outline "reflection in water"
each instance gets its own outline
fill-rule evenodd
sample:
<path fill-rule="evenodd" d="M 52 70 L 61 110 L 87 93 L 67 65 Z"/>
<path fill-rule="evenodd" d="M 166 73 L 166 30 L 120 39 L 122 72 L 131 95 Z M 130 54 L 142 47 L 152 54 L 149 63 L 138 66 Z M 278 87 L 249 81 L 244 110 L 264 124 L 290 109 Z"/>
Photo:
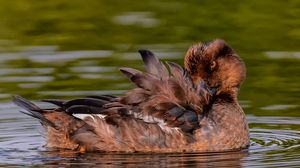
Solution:
<path fill-rule="evenodd" d="M 280 51 L 282 52 L 276 51 L 268 51 L 270 52 L 266 52 L 264 53 L 268 56 L 267 57 L 274 59 L 292 59 L 290 58 L 294 59 L 297 58 L 295 59 L 300 59 L 300 52 L 288 52 Z"/>
<path fill-rule="evenodd" d="M 6 75 L 19 74 L 23 74 L 34 73 L 47 74 L 55 72 L 53 68 L 20 68 L 16 69 L 12 68 L 1 68 L 0 71 L 0 75 Z M 2 78 L 1 79 L 2 81 Z"/>
<path fill-rule="evenodd" d="M 52 62 L 56 62 L 67 61 L 82 58 L 92 57 L 93 58 L 100 58 L 109 56 L 112 53 L 109 51 L 104 51 L 101 50 L 97 51 L 64 51 L 56 52 L 48 54 L 44 54 L 38 53 L 40 54 L 36 55 L 33 53 L 25 53 L 29 55 L 24 57 L 28 57 L 31 61 L 38 62 L 43 62 L 47 63 Z"/>
<path fill-rule="evenodd" d="M 49 82 L 53 80 L 53 77 L 47 76 L 34 76 L 30 77 L 20 76 L 10 76 L 8 77 L 1 77 L 1 80 L 5 82 Z"/>
<path fill-rule="evenodd" d="M 179 59 L 177 58 L 181 59 L 184 54 L 183 52 L 168 52 L 156 51 L 158 52 L 153 51 L 156 53 L 157 57 L 161 59 L 161 58 L 164 59 Z M 123 53 L 121 59 L 128 60 L 141 60 L 140 55 L 137 55 L 136 52 L 132 52 L 128 53 Z"/>
<path fill-rule="evenodd" d="M 123 14 L 119 16 L 115 16 L 113 19 L 113 23 L 114 22 L 121 25 L 136 25 L 144 27 L 154 27 L 158 25 L 159 23 L 159 21 L 152 16 L 153 14 L 149 12 L 129 12 L 124 14 Z"/>
<path fill-rule="evenodd" d="M 299 106 L 297 105 L 290 105 L 278 104 L 276 105 L 272 105 L 264 107 L 261 107 L 261 109 L 266 110 L 282 110 L 286 109 L 295 108 Z"/>
<path fill-rule="evenodd" d="M 62 152 L 45 152 L 41 154 L 46 158 L 53 158 L 53 160 L 42 161 L 47 165 L 56 165 L 54 166 L 62 165 L 66 166 L 79 165 L 86 167 L 98 166 L 113 167 L 242 167 L 242 161 L 241 159 L 248 155 L 247 151 L 236 152 L 214 153 L 208 153 L 204 154 L 198 153 L 190 153 L 168 154 L 144 154 L 140 153 L 132 154 L 122 154 L 118 153 L 106 154 L 91 153 L 83 154 L 73 153 L 64 151 Z M 67 158 L 64 160 L 54 160 L 58 156 L 62 158 Z M 76 160 L 73 159 L 76 158 Z"/>

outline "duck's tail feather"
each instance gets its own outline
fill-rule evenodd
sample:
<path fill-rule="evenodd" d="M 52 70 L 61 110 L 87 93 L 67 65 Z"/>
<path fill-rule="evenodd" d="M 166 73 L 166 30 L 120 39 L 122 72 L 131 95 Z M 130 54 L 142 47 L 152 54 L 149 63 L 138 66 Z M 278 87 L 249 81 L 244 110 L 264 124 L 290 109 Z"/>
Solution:
<path fill-rule="evenodd" d="M 20 112 L 32 117 L 38 119 L 44 127 L 46 132 L 46 141 L 47 147 L 61 148 L 70 149 L 75 149 L 78 147 L 78 143 L 74 142 L 71 137 L 77 131 L 86 125 L 84 121 L 78 120 L 72 116 L 60 110 L 63 108 L 55 109 L 43 109 L 26 99 L 20 96 L 13 96 L 13 102 L 20 107 L 24 109 L 20 111 Z M 62 102 L 51 100 L 46 101 L 54 104 L 59 105 L 65 101 L 60 101 Z"/>
<path fill-rule="evenodd" d="M 28 112 L 23 111 L 19 111 L 22 113 L 28 115 L 32 117 L 40 120 L 42 124 L 45 124 L 50 126 L 54 128 L 56 128 L 55 124 L 49 120 L 41 113 L 45 112 L 39 107 L 33 103 L 26 99 L 20 96 L 16 95 L 14 96 L 13 97 L 13 102 L 20 107 L 26 110 Z"/>
<path fill-rule="evenodd" d="M 39 119 L 42 125 L 46 125 L 45 124 L 52 127 L 56 129 L 58 129 L 56 125 L 52 122 L 46 118 L 40 113 L 39 112 L 31 111 L 26 112 L 24 111 L 19 111 L 22 113 L 37 119 Z"/>
<path fill-rule="evenodd" d="M 42 109 L 40 108 L 39 107 L 28 100 L 18 95 L 14 95 L 16 96 L 13 96 L 13 102 L 20 107 L 28 111 L 42 112 Z"/>

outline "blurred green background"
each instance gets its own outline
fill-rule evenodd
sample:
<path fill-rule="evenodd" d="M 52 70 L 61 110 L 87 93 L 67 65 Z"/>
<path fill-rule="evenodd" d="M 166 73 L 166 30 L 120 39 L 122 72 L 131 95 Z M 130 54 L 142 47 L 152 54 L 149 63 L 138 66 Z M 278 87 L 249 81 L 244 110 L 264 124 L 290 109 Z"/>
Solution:
<path fill-rule="evenodd" d="M 19 94 L 31 99 L 52 98 L 67 98 L 83 96 L 90 94 L 120 94 L 133 87 L 118 71 L 118 67 L 128 66 L 142 69 L 142 64 L 136 51 L 140 48 L 146 48 L 154 51 L 163 59 L 181 63 L 185 52 L 191 44 L 201 41 L 208 41 L 218 38 L 223 38 L 234 48 L 245 61 L 247 65 L 247 79 L 241 89 L 240 100 L 247 114 L 278 116 L 300 116 L 300 77 L 300 0 L 268 0 L 260 1 L 248 0 L 244 1 L 228 0 L 206 0 L 196 1 L 188 0 L 184 1 L 166 0 L 161 1 L 155 0 L 136 1 L 92 0 L 83 1 L 51 0 L 44 1 L 30 0 L 0 0 L 0 100 L 5 102 L 10 101 L 11 94 Z"/>

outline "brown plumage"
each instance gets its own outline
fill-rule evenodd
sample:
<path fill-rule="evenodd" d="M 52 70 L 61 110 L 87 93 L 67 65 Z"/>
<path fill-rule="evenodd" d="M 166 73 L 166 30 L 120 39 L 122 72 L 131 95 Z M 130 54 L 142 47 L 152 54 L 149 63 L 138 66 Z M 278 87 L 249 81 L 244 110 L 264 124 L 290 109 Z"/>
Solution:
<path fill-rule="evenodd" d="M 42 109 L 20 96 L 15 96 L 13 101 L 28 112 L 22 112 L 38 119 L 47 130 L 46 142 L 48 147 L 62 148 L 82 151 L 123 152 L 170 152 L 197 151 L 201 152 L 210 151 L 216 151 L 235 150 L 247 147 L 249 142 L 248 126 L 243 112 L 237 101 L 238 90 L 245 77 L 245 64 L 223 40 L 216 40 L 210 43 L 193 45 L 188 51 L 184 59 L 185 68 L 171 62 L 163 63 L 156 58 L 152 52 L 145 50 L 139 50 L 146 67 L 146 73 L 130 68 L 120 68 L 121 72 L 137 86 L 121 97 L 106 95 L 86 97 L 67 101 L 63 100 L 42 100 L 56 105 L 59 108 L 51 109 Z"/>

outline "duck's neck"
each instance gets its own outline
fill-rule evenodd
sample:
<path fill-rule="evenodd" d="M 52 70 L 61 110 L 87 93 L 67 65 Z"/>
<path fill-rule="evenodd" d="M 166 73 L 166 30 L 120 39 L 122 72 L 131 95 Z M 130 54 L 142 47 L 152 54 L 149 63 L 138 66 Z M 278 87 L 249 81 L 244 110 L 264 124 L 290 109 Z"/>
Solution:
<path fill-rule="evenodd" d="M 217 101 L 218 102 L 227 102 L 229 103 L 238 102 L 237 95 L 238 97 L 239 88 L 237 87 L 229 87 L 225 88 L 217 92 L 217 93 L 214 100 L 215 100 L 214 103 Z"/>
<path fill-rule="evenodd" d="M 215 120 L 217 119 L 218 120 L 217 124 L 219 124 L 224 127 L 224 125 L 226 125 L 230 126 L 232 124 L 228 125 L 228 122 L 233 124 L 234 125 L 244 127 L 247 123 L 245 118 L 245 114 L 242 109 L 238 102 L 237 96 L 237 92 L 233 94 L 225 93 L 224 93 L 216 95 L 215 99 L 212 104 L 210 112 L 211 118 Z"/>
<path fill-rule="evenodd" d="M 237 96 L 238 94 L 238 88 L 232 88 L 232 89 L 224 91 L 219 92 L 214 98 L 213 103 L 212 101 L 210 112 L 214 119 L 218 118 L 220 124 L 222 124 L 222 122 L 227 122 L 231 120 L 236 120 L 238 124 L 239 123 L 238 119 L 242 123 L 245 119 L 245 115 L 240 105 L 239 105 Z"/>
<path fill-rule="evenodd" d="M 207 127 L 203 127 L 205 128 L 209 128 L 213 131 L 210 131 L 211 137 L 215 137 L 220 140 L 220 143 L 212 144 L 218 148 L 227 149 L 235 149 L 242 148 L 246 147 L 249 143 L 249 130 L 245 115 L 237 100 L 237 97 L 232 97 L 225 94 L 220 94 L 222 95 L 217 95 L 215 100 L 210 109 L 206 120 Z M 205 134 L 205 130 L 203 129 L 199 136 L 201 140 Z"/>
<path fill-rule="evenodd" d="M 214 100 L 213 103 L 213 104 L 220 103 L 235 103 L 237 101 L 237 97 L 236 96 L 231 94 L 222 93 L 217 95 L 216 95 Z"/>

